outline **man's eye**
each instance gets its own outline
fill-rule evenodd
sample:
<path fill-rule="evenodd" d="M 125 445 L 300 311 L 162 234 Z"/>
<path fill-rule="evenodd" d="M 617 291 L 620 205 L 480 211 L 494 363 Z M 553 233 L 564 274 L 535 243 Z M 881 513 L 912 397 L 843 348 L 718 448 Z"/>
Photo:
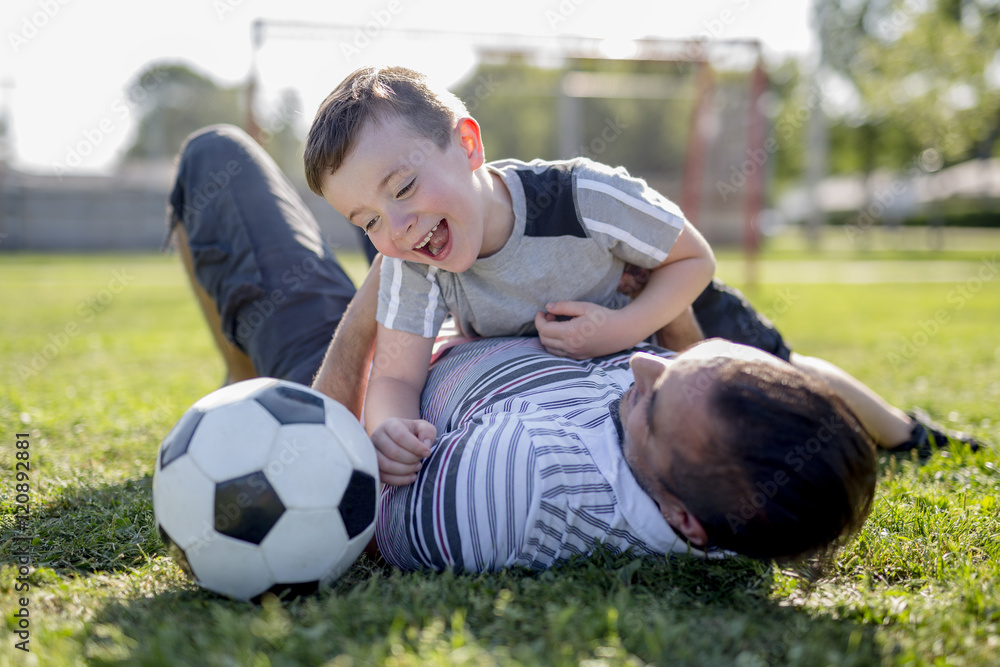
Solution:
<path fill-rule="evenodd" d="M 370 221 L 366 224 L 365 229 L 365 233 L 368 234 L 371 230 L 374 225 L 378 222 L 379 218 L 380 217 L 376 216 Z"/>
<path fill-rule="evenodd" d="M 397 193 L 397 198 L 400 198 L 412 189 L 415 183 L 415 179 L 413 179 Z"/>

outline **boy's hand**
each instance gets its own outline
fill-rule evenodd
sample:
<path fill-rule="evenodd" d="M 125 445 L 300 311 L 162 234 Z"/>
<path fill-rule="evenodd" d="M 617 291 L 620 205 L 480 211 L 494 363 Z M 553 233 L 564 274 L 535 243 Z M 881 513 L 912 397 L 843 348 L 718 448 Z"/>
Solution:
<path fill-rule="evenodd" d="M 436 428 L 425 420 L 413 419 L 389 418 L 382 423 L 370 434 L 377 451 L 381 482 L 394 486 L 406 485 L 414 482 L 422 465 L 422 460 L 430 455 L 430 448 L 436 436 Z"/>
<path fill-rule="evenodd" d="M 541 343 L 550 354 L 572 358 L 577 360 L 600 356 L 620 351 L 628 346 L 621 346 L 613 320 L 618 312 L 593 303 L 577 301 L 561 301 L 546 304 L 547 313 L 540 311 L 536 314 L 535 323 Z M 561 321 L 556 319 L 570 316 L 570 320 Z"/>

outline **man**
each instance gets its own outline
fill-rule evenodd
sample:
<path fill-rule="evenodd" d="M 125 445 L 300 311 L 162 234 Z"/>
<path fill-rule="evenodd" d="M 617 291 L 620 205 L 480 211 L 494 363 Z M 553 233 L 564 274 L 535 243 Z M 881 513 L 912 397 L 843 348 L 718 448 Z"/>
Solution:
<path fill-rule="evenodd" d="M 401 566 L 456 567 L 475 570 L 521 563 L 543 568 L 602 542 L 643 553 L 718 546 L 761 557 L 791 556 L 818 549 L 860 524 L 870 503 L 874 482 L 874 447 L 852 412 L 825 386 L 782 362 L 741 347 L 700 346 L 671 364 L 654 356 L 616 356 L 576 363 L 543 355 L 535 340 L 500 340 L 496 349 L 489 341 L 471 342 L 447 352 L 433 369 L 421 408 L 440 435 L 416 485 L 386 490 L 379 536 L 387 558 Z M 226 363 L 229 382 L 265 374 L 310 383 L 360 415 L 374 337 L 377 264 L 351 302 L 354 288 L 323 244 L 316 224 L 291 186 L 261 148 L 236 128 L 221 126 L 198 132 L 185 143 L 171 200 L 171 228 L 195 290 Z M 380 350 L 374 364 L 389 364 L 407 350 Z M 755 326 L 766 327 L 745 303 L 741 306 Z M 621 398 L 621 429 L 613 414 Z M 552 466 L 536 467 L 540 460 L 553 456 Z M 468 361 L 458 376 L 448 370 Z M 450 502 L 434 505 L 444 494 Z"/>
<path fill-rule="evenodd" d="M 629 550 L 638 555 L 678 552 L 701 554 L 719 547 L 762 559 L 794 557 L 820 550 L 860 527 L 869 509 L 875 485 L 875 447 L 853 414 L 825 385 L 770 354 L 715 338 L 675 356 L 658 348 L 578 362 L 546 353 L 536 338 L 481 339 L 449 349 L 433 364 L 420 410 L 440 434 L 414 485 L 384 487 L 376 537 L 381 554 L 396 567 L 482 571 L 514 566 L 542 569 L 591 551 L 599 541 L 614 553 Z"/>

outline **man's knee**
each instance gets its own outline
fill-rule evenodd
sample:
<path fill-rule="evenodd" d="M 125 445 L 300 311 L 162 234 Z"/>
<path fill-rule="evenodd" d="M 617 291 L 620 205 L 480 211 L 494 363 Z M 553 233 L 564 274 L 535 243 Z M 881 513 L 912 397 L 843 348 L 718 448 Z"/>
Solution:
<path fill-rule="evenodd" d="M 186 156 L 199 156 L 203 154 L 233 154 L 237 152 L 246 152 L 247 147 L 254 145 L 254 141 L 247 133 L 237 126 L 229 124 L 217 124 L 204 127 L 188 135 L 182 144 L 180 151 L 182 159 Z"/>
<path fill-rule="evenodd" d="M 171 229 L 178 223 L 190 224 L 193 218 L 206 208 L 246 170 L 252 157 L 253 140 L 240 128 L 230 125 L 213 125 L 201 129 L 188 136 L 181 148 L 174 186 L 169 198 L 171 214 L 168 223 Z"/>
<path fill-rule="evenodd" d="M 225 187 L 248 166 L 259 147 L 249 135 L 241 129 L 232 125 L 214 125 L 200 129 L 187 137 L 181 146 L 177 176 L 178 181 L 191 180 L 189 186 L 213 183 L 218 187 Z"/>

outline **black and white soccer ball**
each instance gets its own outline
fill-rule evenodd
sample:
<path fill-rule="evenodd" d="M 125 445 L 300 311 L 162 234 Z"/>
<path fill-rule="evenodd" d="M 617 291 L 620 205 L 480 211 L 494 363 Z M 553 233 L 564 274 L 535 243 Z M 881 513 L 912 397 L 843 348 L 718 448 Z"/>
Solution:
<path fill-rule="evenodd" d="M 374 534 L 379 490 L 376 450 L 361 425 L 343 405 L 304 385 L 271 378 L 258 378 L 223 387 L 199 400 L 181 418 L 160 445 L 153 482 L 153 503 L 158 531 L 174 560 L 203 588 L 241 600 L 253 599 L 268 591 L 313 590 L 334 581 L 354 563 Z"/>

